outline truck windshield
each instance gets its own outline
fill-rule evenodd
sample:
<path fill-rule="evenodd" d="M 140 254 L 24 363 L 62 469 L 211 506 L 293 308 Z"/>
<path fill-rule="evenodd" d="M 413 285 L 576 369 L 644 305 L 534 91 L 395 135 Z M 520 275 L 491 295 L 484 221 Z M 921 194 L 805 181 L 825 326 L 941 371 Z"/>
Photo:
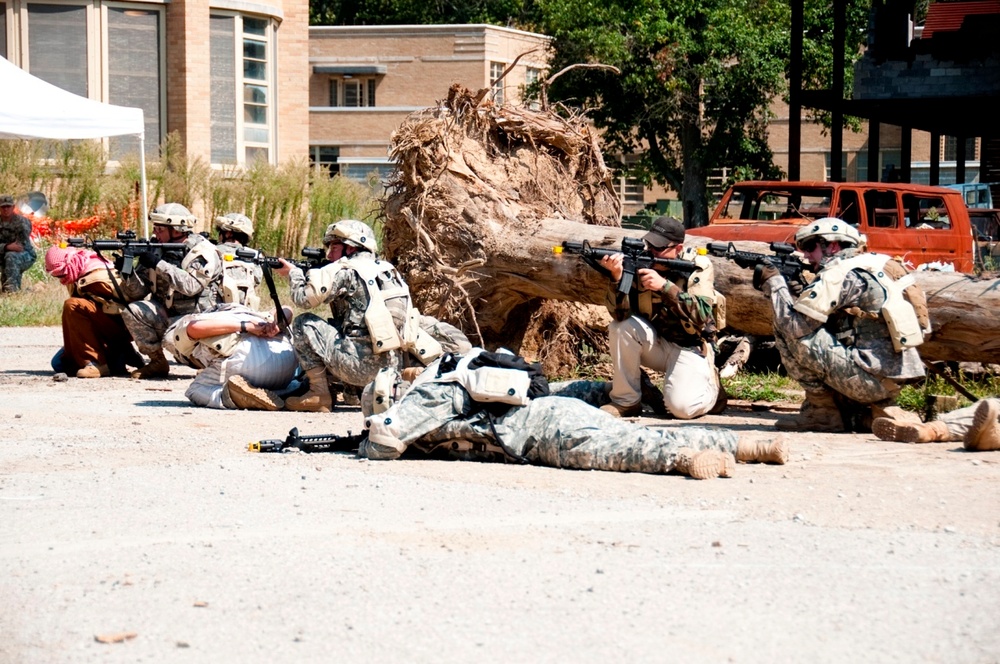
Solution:
<path fill-rule="evenodd" d="M 833 188 L 807 189 L 737 187 L 736 186 L 720 218 L 731 219 L 772 221 L 782 219 L 817 219 L 830 216 L 830 207 L 833 194 Z"/>

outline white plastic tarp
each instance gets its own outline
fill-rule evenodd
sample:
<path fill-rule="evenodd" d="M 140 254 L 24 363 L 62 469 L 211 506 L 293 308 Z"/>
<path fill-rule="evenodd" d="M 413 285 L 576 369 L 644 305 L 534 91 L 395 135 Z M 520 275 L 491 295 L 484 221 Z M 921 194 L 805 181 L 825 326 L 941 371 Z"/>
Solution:
<path fill-rule="evenodd" d="M 144 118 L 142 109 L 107 104 L 76 95 L 33 76 L 0 56 L 0 88 L 7 92 L 0 96 L 0 138 L 44 138 L 57 140 L 102 138 L 110 136 L 137 135 L 139 139 L 143 216 L 147 213 L 144 143 Z"/>

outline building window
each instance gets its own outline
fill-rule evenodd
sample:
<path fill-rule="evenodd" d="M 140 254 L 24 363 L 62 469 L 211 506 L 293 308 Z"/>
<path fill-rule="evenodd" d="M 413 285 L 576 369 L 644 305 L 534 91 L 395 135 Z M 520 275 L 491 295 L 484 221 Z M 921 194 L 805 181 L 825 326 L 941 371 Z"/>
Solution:
<path fill-rule="evenodd" d="M 490 84 L 492 91 L 493 98 L 496 104 L 502 105 L 505 101 L 503 80 L 500 79 L 506 67 L 503 63 L 497 62 L 490 62 Z"/>
<path fill-rule="evenodd" d="M 240 163 L 245 165 L 258 161 L 271 162 L 273 155 L 274 94 L 273 71 L 273 27 L 270 20 L 245 16 L 213 15 L 210 19 L 211 77 L 212 95 L 211 108 L 212 146 L 212 163 Z"/>
<path fill-rule="evenodd" d="M 957 161 L 958 155 L 958 139 L 953 136 L 944 136 L 943 161 Z M 977 141 L 975 137 L 965 139 L 965 159 L 968 161 L 975 161 L 978 159 L 977 150 Z"/>
<path fill-rule="evenodd" d="M 89 97 L 88 62 L 88 8 L 84 6 L 32 4 L 27 5 L 28 29 L 28 60 L 31 74 L 58 87 L 83 97 Z"/>
<path fill-rule="evenodd" d="M 145 148 L 147 157 L 154 157 L 158 154 L 161 119 L 161 65 L 159 48 L 149 48 L 149 44 L 160 44 L 162 13 L 158 10 L 130 9 L 107 7 L 109 104 L 130 107 L 138 107 L 143 109 L 146 141 Z M 138 147 L 138 136 L 123 136 L 110 138 L 110 153 L 112 159 L 119 159 L 125 155 L 136 154 Z"/>
<path fill-rule="evenodd" d="M 7 51 L 7 32 L 6 9 L 6 3 L 0 3 L 0 56 L 7 58 L 9 58 Z"/>
<path fill-rule="evenodd" d="M 841 157 L 841 175 L 839 181 L 844 183 L 848 178 L 848 164 L 849 154 L 845 152 L 842 152 Z M 831 157 L 831 152 L 825 152 L 824 155 L 825 163 L 824 176 L 824 180 L 828 182 L 832 180 Z"/>
<path fill-rule="evenodd" d="M 377 82 L 375 78 L 356 78 L 352 76 L 347 75 L 340 77 L 330 77 L 330 107 L 376 107 L 376 86 Z"/>
<path fill-rule="evenodd" d="M 631 166 L 637 162 L 638 158 L 631 155 L 625 158 L 624 168 L 614 180 L 615 189 L 623 206 L 643 206 L 645 202 L 645 187 L 641 180 L 631 173 Z"/>
<path fill-rule="evenodd" d="M 162 135 L 163 77 L 162 55 L 165 47 L 163 35 L 164 8 L 125 6 L 106 2 L 87 4 L 49 4 L 20 2 L 0 3 L 0 55 L 13 57 L 31 74 L 73 94 L 121 106 L 142 108 L 144 114 L 146 155 L 156 156 Z M 139 139 L 135 135 L 108 138 L 111 160 L 136 153 Z M 19 47 L 8 53 L 8 28 Z"/>
<path fill-rule="evenodd" d="M 310 162 L 314 169 L 318 169 L 324 171 L 331 177 L 340 173 L 339 156 L 340 151 L 339 147 L 331 146 L 312 146 L 310 149 Z"/>
<path fill-rule="evenodd" d="M 526 68 L 525 79 L 526 88 L 530 88 L 534 86 L 539 82 L 541 70 L 533 67 Z M 533 110 L 540 110 L 540 104 L 538 100 L 532 100 L 528 106 Z"/>

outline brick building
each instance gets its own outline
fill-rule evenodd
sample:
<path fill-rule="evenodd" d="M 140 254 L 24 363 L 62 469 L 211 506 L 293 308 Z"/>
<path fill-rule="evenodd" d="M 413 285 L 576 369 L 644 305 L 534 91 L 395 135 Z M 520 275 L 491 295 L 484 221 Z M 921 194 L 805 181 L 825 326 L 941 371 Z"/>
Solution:
<path fill-rule="evenodd" d="M 538 34 L 489 25 L 317 26 L 309 29 L 309 88 L 310 156 L 314 163 L 353 179 L 362 180 L 376 172 L 383 176 L 392 169 L 387 157 L 391 134 L 408 114 L 432 106 L 445 97 L 453 82 L 474 90 L 492 87 L 495 100 L 519 104 L 524 86 L 537 80 L 546 66 L 546 47 L 550 38 Z M 515 67 L 498 83 L 499 76 L 521 55 Z"/>
<path fill-rule="evenodd" d="M 0 54 L 35 76 L 81 96 L 117 105 L 143 108 L 145 120 L 147 158 L 156 158 L 159 144 L 168 132 L 178 131 L 189 154 L 215 166 L 245 165 L 259 159 L 274 163 L 306 156 L 308 143 L 307 83 L 308 7 L 306 0 L 155 0 L 132 2 L 109 2 L 102 0 L 70 0 L 47 3 L 7 0 L 0 5 Z M 109 139 L 112 158 L 135 150 L 135 137 Z"/>

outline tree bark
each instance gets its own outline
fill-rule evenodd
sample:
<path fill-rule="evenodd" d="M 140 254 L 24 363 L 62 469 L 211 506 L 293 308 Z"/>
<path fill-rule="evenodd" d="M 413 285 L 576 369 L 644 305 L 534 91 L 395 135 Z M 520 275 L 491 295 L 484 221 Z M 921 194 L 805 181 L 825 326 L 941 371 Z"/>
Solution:
<path fill-rule="evenodd" d="M 504 237 L 509 231 L 500 225 L 481 226 L 484 234 L 499 234 L 497 238 L 483 237 L 477 244 L 497 249 L 484 255 L 484 263 L 468 270 L 464 287 L 475 307 L 478 324 L 486 337 L 499 337 L 508 332 L 508 317 L 520 305 L 541 298 L 603 305 L 609 282 L 577 256 L 555 253 L 552 249 L 566 240 L 577 242 L 585 240 L 596 247 L 620 247 L 623 237 L 642 237 L 643 231 L 589 225 L 549 218 L 517 232 L 517 238 Z M 920 348 L 921 356 L 928 361 L 958 361 L 1000 363 L 1000 280 L 977 280 L 962 274 L 921 271 L 915 273 L 917 284 L 926 292 L 934 332 Z M 734 331 L 763 336 L 772 335 L 771 310 L 766 298 L 751 286 L 752 272 L 726 260 L 712 257 L 717 289 L 727 297 L 727 323 Z M 736 246 L 741 250 L 771 254 L 765 243 L 739 242 Z M 689 236 L 688 243 L 703 247 L 707 240 Z"/>

